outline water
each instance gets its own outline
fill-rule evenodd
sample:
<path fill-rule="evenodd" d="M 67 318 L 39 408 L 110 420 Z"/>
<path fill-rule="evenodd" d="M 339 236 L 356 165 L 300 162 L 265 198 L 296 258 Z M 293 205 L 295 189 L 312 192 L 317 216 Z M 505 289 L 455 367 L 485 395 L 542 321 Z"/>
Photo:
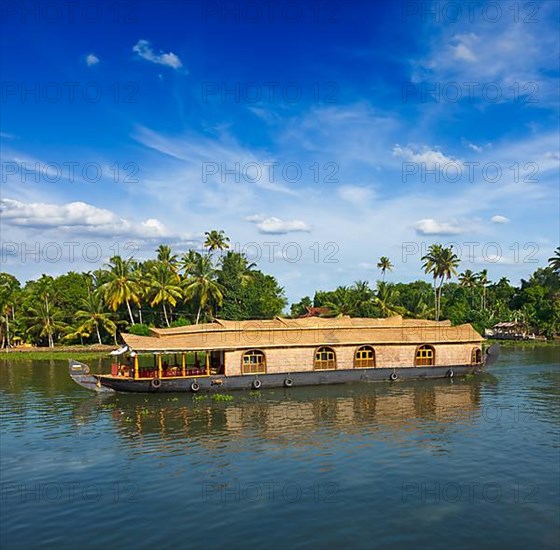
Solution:
<path fill-rule="evenodd" d="M 560 373 L 557 346 L 503 350 L 501 361 L 482 377 L 466 380 L 384 383 L 232 394 L 232 402 L 214 401 L 185 394 L 160 396 L 124 395 L 96 397 L 69 380 L 65 361 L 37 361 L 13 364 L 0 363 L 2 412 L 0 545 L 3 550 L 38 548 L 74 549 L 107 548 L 281 548 L 405 548 L 420 546 L 432 548 L 558 548 L 560 543 L 559 495 L 560 473 Z"/>

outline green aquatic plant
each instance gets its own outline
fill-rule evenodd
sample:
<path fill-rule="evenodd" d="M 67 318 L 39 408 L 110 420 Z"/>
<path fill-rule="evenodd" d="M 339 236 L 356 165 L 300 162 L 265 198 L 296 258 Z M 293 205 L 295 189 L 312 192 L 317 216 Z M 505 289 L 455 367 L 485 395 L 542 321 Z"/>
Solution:
<path fill-rule="evenodd" d="M 229 402 L 233 401 L 233 396 L 225 394 L 221 394 L 217 393 L 212 395 L 212 400 L 215 401 L 225 402 Z"/>

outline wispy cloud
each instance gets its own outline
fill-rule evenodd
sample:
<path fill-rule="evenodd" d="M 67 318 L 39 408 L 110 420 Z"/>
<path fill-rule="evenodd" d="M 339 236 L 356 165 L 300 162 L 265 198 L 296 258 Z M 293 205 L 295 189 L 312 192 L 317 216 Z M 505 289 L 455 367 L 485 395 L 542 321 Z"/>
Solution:
<path fill-rule="evenodd" d="M 530 5 L 539 12 L 532 18 L 526 15 L 524 21 L 509 17 L 503 16 L 491 23 L 480 19 L 471 22 L 467 16 L 456 24 L 438 26 L 427 24 L 426 29 L 429 33 L 427 53 L 413 62 L 413 80 L 446 83 L 475 83 L 474 98 L 481 98 L 484 86 L 490 83 L 499 87 L 500 96 L 495 102 L 518 101 L 523 93 L 532 94 L 532 102 L 527 102 L 526 107 L 558 106 L 557 79 L 559 48 L 557 24 L 558 18 L 558 2 L 534 2 Z M 529 83 L 534 84 L 523 90 L 523 86 Z M 518 86 L 515 94 L 510 86 Z"/>
<path fill-rule="evenodd" d="M 310 232 L 311 229 L 307 223 L 301 220 L 284 220 L 274 217 L 264 217 L 260 215 L 255 215 L 251 216 L 247 216 L 243 219 L 252 223 L 255 223 L 260 233 L 265 234 L 274 234 L 279 235 L 300 232 Z"/>
<path fill-rule="evenodd" d="M 440 168 L 452 163 L 457 164 L 462 164 L 461 160 L 447 156 L 437 149 L 430 149 L 427 145 L 420 148 L 412 146 L 408 146 L 402 147 L 398 144 L 393 147 L 393 156 L 404 159 L 407 161 L 422 164 L 429 169 Z"/>
<path fill-rule="evenodd" d="M 160 53 L 155 53 L 149 41 L 145 40 L 140 40 L 133 46 L 132 51 L 134 52 L 141 58 L 156 64 L 168 66 L 174 69 L 180 69 L 183 65 L 179 57 L 172 52 L 166 53 L 160 50 Z"/>
<path fill-rule="evenodd" d="M 419 235 L 428 236 L 443 236 L 460 234 L 465 232 L 465 229 L 453 223 L 447 222 L 439 222 L 433 219 L 422 219 L 414 224 L 414 228 Z"/>

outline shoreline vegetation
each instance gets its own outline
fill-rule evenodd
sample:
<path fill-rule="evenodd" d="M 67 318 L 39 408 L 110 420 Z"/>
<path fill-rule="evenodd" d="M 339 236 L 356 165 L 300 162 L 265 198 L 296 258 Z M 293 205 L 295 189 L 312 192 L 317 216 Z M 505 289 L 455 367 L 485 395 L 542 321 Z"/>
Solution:
<path fill-rule="evenodd" d="M 39 278 L 22 284 L 11 274 L 0 271 L 0 356 L 45 358 L 43 348 L 57 357 L 76 351 L 79 357 L 101 355 L 118 346 L 120 331 L 146 336 L 152 327 L 163 328 L 210 322 L 216 318 L 231 320 L 270 319 L 279 316 L 295 318 L 305 316 L 337 317 L 342 316 L 383 318 L 395 315 L 419 319 L 449 319 L 453 325 L 469 323 L 482 335 L 498 323 L 511 322 L 522 324 L 526 334 L 553 340 L 560 335 L 560 246 L 556 249 L 547 267 L 537 269 L 517 287 L 504 277 L 493 283 L 486 268 L 477 274 L 469 269 L 459 272 L 460 260 L 452 248 L 433 243 L 422 258 L 419 268 L 431 281 L 419 280 L 408 283 L 386 281 L 386 275 L 395 269 L 390 259 L 383 255 L 376 264 L 378 270 L 370 278 L 380 277 L 373 286 L 367 281 L 359 281 L 331 290 L 316 290 L 313 297 L 305 296 L 289 306 L 284 291 L 275 277 L 264 273 L 244 254 L 229 249 L 229 239 L 223 231 L 213 230 L 206 233 L 202 251 L 190 249 L 179 257 L 168 245 L 160 245 L 155 251 L 155 258 L 141 261 L 116 255 L 99 269 L 83 273 L 71 272 L 55 277 L 44 274 Z M 540 345 L 534 339 L 525 344 Z"/>

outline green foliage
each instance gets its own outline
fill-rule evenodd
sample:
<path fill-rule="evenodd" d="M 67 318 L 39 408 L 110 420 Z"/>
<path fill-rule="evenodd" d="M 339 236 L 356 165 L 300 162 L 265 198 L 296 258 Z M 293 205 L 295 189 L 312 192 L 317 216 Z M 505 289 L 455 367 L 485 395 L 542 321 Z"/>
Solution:
<path fill-rule="evenodd" d="M 275 278 L 253 269 L 255 264 L 250 264 L 245 256 L 236 252 L 230 251 L 221 259 L 221 268 L 218 274 L 217 281 L 223 289 L 223 302 L 219 310 L 219 317 L 232 320 L 263 319 L 270 318 L 281 314 L 286 304 L 284 291 L 278 284 Z"/>
<path fill-rule="evenodd" d="M 131 334 L 139 336 L 150 336 L 151 332 L 149 326 L 145 324 L 141 324 L 137 323 L 132 325 L 128 328 L 128 332 Z"/>
<path fill-rule="evenodd" d="M 183 317 L 180 317 L 171 322 L 171 327 L 175 327 L 188 326 L 192 324 L 189 320 Z"/>
<path fill-rule="evenodd" d="M 71 272 L 57 277 L 44 275 L 21 286 L 18 280 L 8 273 L 0 273 L 0 348 L 22 343 L 53 347 L 61 343 L 91 344 L 96 343 L 113 344 L 120 330 L 141 336 L 150 336 L 149 326 L 183 326 L 216 318 L 236 320 L 272 318 L 283 313 L 286 303 L 285 292 L 275 278 L 260 271 L 242 254 L 229 250 L 228 239 L 220 230 L 206 233 L 205 253 L 190 250 L 178 257 L 167 244 L 156 249 L 157 258 L 140 262 L 115 256 L 105 268 L 86 273 Z M 399 314 L 409 318 L 432 319 L 438 316 L 455 324 L 470 323 L 481 333 L 501 321 L 523 321 L 536 333 L 551 338 L 560 333 L 560 279 L 558 267 L 560 248 L 549 261 L 550 266 L 538 269 L 516 288 L 505 278 L 492 283 L 486 270 L 476 273 L 466 270 L 458 275 L 458 283 L 450 280 L 457 272 L 458 260 L 451 249 L 433 245 L 422 259 L 424 270 L 432 276 L 433 286 L 424 281 L 397 284 L 380 281 L 372 288 L 367 281 L 357 281 L 352 285 L 315 293 L 313 301 L 308 295 L 290 307 L 292 317 L 304 315 L 311 306 L 325 308 L 328 316 L 383 317 Z M 394 267 L 386 256 L 378 262 L 382 274 Z"/>

